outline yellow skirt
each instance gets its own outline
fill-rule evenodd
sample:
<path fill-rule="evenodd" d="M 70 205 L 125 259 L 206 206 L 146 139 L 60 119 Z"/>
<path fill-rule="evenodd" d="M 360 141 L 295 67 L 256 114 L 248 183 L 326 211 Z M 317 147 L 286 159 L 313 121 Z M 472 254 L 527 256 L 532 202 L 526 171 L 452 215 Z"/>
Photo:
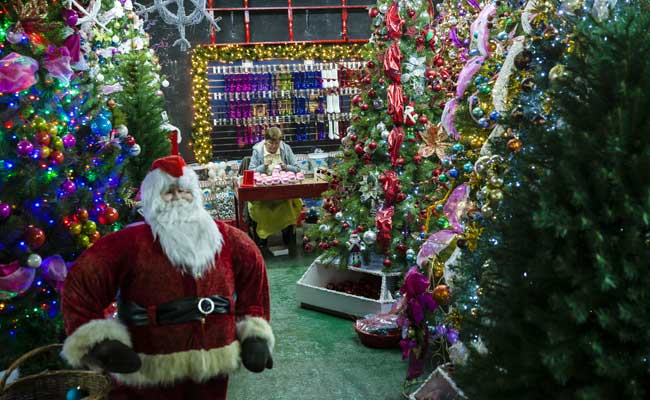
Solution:
<path fill-rule="evenodd" d="M 296 223 L 302 209 L 303 204 L 301 199 L 291 199 L 289 200 L 265 201 L 254 201 L 248 203 L 248 209 L 251 219 L 256 222 L 257 226 L 256 230 L 257 234 L 261 239 L 265 239 L 274 233 L 280 231 L 285 228 Z"/>

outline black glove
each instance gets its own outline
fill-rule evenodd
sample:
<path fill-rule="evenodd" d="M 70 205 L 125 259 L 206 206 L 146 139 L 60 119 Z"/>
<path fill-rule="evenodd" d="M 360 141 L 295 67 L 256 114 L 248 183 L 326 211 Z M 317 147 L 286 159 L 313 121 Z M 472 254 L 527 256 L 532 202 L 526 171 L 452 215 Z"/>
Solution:
<path fill-rule="evenodd" d="M 115 340 L 104 340 L 93 347 L 88 354 L 83 357 L 82 361 L 91 368 L 114 373 L 132 373 L 138 371 L 141 367 L 141 361 L 139 356 L 131 348 L 119 341 Z"/>
<path fill-rule="evenodd" d="M 244 367 L 253 372 L 258 373 L 264 371 L 265 368 L 272 369 L 273 365 L 273 362 L 267 342 L 263 339 L 254 337 L 245 340 L 242 344 L 241 356 Z"/>

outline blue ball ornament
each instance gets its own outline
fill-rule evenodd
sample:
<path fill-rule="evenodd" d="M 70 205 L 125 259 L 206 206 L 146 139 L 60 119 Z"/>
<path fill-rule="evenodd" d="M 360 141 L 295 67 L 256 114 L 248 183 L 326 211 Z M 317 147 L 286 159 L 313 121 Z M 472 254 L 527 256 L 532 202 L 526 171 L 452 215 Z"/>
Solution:
<path fill-rule="evenodd" d="M 467 173 L 471 173 L 473 171 L 474 167 L 473 163 L 469 162 L 468 161 L 465 165 L 464 163 L 463 170 Z"/>
<path fill-rule="evenodd" d="M 456 168 L 452 168 L 452 169 L 448 171 L 448 175 L 452 178 L 458 178 L 459 174 L 459 172 Z"/>
<path fill-rule="evenodd" d="M 489 121 L 485 118 L 480 118 L 478 121 L 479 126 L 482 128 L 488 128 L 489 126 Z"/>
<path fill-rule="evenodd" d="M 442 161 L 443 168 L 444 167 L 448 167 L 452 165 L 452 163 L 451 159 L 447 158 L 444 158 Z"/>
<path fill-rule="evenodd" d="M 452 149 L 453 151 L 458 153 L 463 151 L 464 150 L 464 146 L 460 143 L 455 143 L 452 147 Z"/>
<path fill-rule="evenodd" d="M 504 31 L 502 31 L 497 35 L 497 39 L 501 41 L 503 41 L 507 39 L 508 37 L 508 33 Z"/>
<path fill-rule="evenodd" d="M 81 387 L 74 387 L 76 388 L 69 389 L 66 394 L 66 400 L 80 400 L 85 397 L 89 395 L 87 391 L 82 389 Z"/>
<path fill-rule="evenodd" d="M 103 115 L 99 114 L 91 123 L 91 129 L 94 134 L 101 136 L 108 136 L 112 129 L 112 124 L 110 120 Z"/>
<path fill-rule="evenodd" d="M 492 121 L 496 121 L 500 119 L 501 117 L 500 113 L 496 111 L 494 111 L 490 113 L 490 118 Z"/>

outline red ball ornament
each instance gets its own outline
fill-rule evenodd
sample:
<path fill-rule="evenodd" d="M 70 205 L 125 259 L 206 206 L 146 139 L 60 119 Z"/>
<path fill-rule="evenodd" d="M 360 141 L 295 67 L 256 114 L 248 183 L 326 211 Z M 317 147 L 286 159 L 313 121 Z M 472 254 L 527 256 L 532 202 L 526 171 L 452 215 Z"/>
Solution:
<path fill-rule="evenodd" d="M 306 253 L 311 253 L 313 250 L 313 246 L 311 244 L 307 243 L 308 244 L 305 244 L 303 248 Z"/>
<path fill-rule="evenodd" d="M 35 143 L 43 146 L 47 146 L 49 145 L 51 141 L 51 137 L 49 133 L 44 131 L 40 131 L 34 135 L 34 141 Z"/>
<path fill-rule="evenodd" d="M 435 169 L 437 170 L 434 170 L 432 174 L 434 176 L 432 177 L 437 177 L 443 172 L 439 169 Z"/>
<path fill-rule="evenodd" d="M 357 231 L 360 232 L 364 232 L 364 227 L 362 225 L 358 225 L 357 227 Z"/>
<path fill-rule="evenodd" d="M 352 142 L 356 142 L 358 139 L 358 135 L 354 134 L 353 133 L 350 137 L 350 139 Z"/>
<path fill-rule="evenodd" d="M 425 78 L 429 80 L 433 80 L 436 78 L 437 74 L 436 70 L 430 68 L 425 71 Z"/>
<path fill-rule="evenodd" d="M 423 115 L 420 115 L 418 119 L 418 123 L 422 124 L 426 124 L 428 121 L 428 119 L 426 115 L 422 114 Z"/>
<path fill-rule="evenodd" d="M 346 230 L 350 228 L 350 226 L 348 222 L 344 222 L 342 225 L 342 227 L 345 231 Z"/>
<path fill-rule="evenodd" d="M 378 14 L 379 16 L 379 9 L 376 7 L 374 7 L 370 9 L 368 13 L 370 18 L 375 18 Z"/>
<path fill-rule="evenodd" d="M 92 234 L 88 235 L 91 243 L 93 243 L 97 241 L 101 236 L 101 233 L 98 231 L 94 231 Z"/>
<path fill-rule="evenodd" d="M 30 249 L 36 249 L 42 246 L 45 242 L 46 238 L 45 233 L 41 229 L 36 227 L 32 225 L 28 225 L 26 229 L 24 234 L 25 240 Z"/>
<path fill-rule="evenodd" d="M 65 158 L 63 153 L 57 150 L 50 153 L 50 162 L 53 164 L 57 165 L 63 163 L 63 162 Z"/>
<path fill-rule="evenodd" d="M 365 165 L 372 163 L 372 158 L 371 154 L 367 153 L 364 153 L 362 159 Z"/>
<path fill-rule="evenodd" d="M 442 87 L 440 83 L 436 83 L 433 87 L 433 91 L 436 92 L 440 92 L 442 89 Z"/>
<path fill-rule="evenodd" d="M 339 245 L 339 241 L 335 239 L 330 243 L 331 247 L 338 247 Z"/>
<path fill-rule="evenodd" d="M 380 85 L 384 85 L 385 83 L 385 79 L 386 78 L 383 77 L 379 78 L 378 82 Z"/>
<path fill-rule="evenodd" d="M 434 60 L 434 64 L 439 67 L 441 67 L 445 62 L 443 58 L 439 57 L 435 57 Z"/>
<path fill-rule="evenodd" d="M 371 82 L 371 77 L 369 76 L 364 76 L 361 80 L 362 83 L 365 84 L 370 84 Z"/>
<path fill-rule="evenodd" d="M 87 210 L 82 208 L 78 210 L 77 209 L 76 215 L 77 219 L 81 222 L 85 222 L 88 220 L 89 216 L 89 214 Z"/>
<path fill-rule="evenodd" d="M 420 36 L 419 35 L 416 39 L 416 44 L 417 46 L 421 46 L 423 45 L 425 41 L 424 37 Z"/>
<path fill-rule="evenodd" d="M 377 95 L 375 90 L 374 89 L 370 89 L 367 94 L 371 98 L 375 98 Z"/>
<path fill-rule="evenodd" d="M 369 109 L 369 105 L 366 103 L 364 103 L 360 105 L 360 109 L 363 111 L 367 111 Z"/>
<path fill-rule="evenodd" d="M 413 159 L 416 164 L 420 164 L 422 161 L 422 156 L 418 154 L 416 154 L 413 158 Z"/>
<path fill-rule="evenodd" d="M 407 12 L 408 17 L 412 18 L 416 15 L 416 11 L 412 9 L 408 9 Z"/>
<path fill-rule="evenodd" d="M 134 146 L 136 143 L 136 141 L 134 137 L 130 135 L 128 135 L 125 140 L 125 144 L 130 147 Z"/>
<path fill-rule="evenodd" d="M 368 145 L 369 149 L 374 150 L 375 150 L 377 146 L 376 142 L 370 142 Z"/>
<path fill-rule="evenodd" d="M 356 175 L 357 171 L 355 168 L 351 168 L 348 170 L 348 174 L 352 176 Z"/>
<path fill-rule="evenodd" d="M 396 250 L 401 253 L 405 253 L 406 251 L 406 246 L 404 244 L 400 243 L 400 244 L 396 246 Z"/>
<path fill-rule="evenodd" d="M 351 100 L 352 104 L 357 105 L 361 103 L 362 101 L 363 100 L 361 95 L 360 94 L 356 94 Z"/>
<path fill-rule="evenodd" d="M 390 267 L 392 265 L 392 261 L 388 258 L 385 258 L 383 262 L 383 265 L 386 267 Z"/>
<path fill-rule="evenodd" d="M 402 166 L 405 165 L 406 161 L 403 157 L 399 157 L 396 161 L 398 165 Z"/>
<path fill-rule="evenodd" d="M 450 74 L 449 71 L 445 70 L 442 70 L 440 73 L 440 79 L 444 81 L 446 81 L 450 78 Z"/>
<path fill-rule="evenodd" d="M 360 155 L 364 153 L 364 149 L 362 145 L 360 144 L 356 144 L 354 148 L 354 151 L 359 155 Z"/>
<path fill-rule="evenodd" d="M 406 198 L 406 194 L 403 192 L 399 192 L 396 197 L 396 201 L 399 203 L 403 202 Z"/>
<path fill-rule="evenodd" d="M 320 242 L 319 245 L 318 245 L 321 250 L 325 250 L 329 249 L 329 244 L 326 242 Z"/>
<path fill-rule="evenodd" d="M 371 68 L 375 68 L 376 64 L 373 60 L 367 62 L 367 67 L 373 69 Z"/>
<path fill-rule="evenodd" d="M 107 207 L 99 217 L 99 223 L 107 225 L 115 223 L 118 219 L 119 218 L 119 214 L 117 210 L 115 208 L 111 207 Z"/>

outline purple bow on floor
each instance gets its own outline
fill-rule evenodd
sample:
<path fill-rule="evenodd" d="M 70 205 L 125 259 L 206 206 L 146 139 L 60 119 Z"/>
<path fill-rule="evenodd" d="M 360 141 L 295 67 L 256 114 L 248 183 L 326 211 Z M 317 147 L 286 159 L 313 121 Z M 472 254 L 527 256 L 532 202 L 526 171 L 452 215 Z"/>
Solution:
<path fill-rule="evenodd" d="M 465 213 L 468 206 L 468 199 L 470 192 L 470 188 L 468 184 L 463 184 L 454 189 L 444 207 L 444 213 L 447 217 L 451 226 L 449 229 L 441 230 L 431 235 L 424 243 L 421 247 L 417 257 L 417 264 L 422 266 L 426 261 L 430 257 L 438 254 L 450 244 L 456 235 L 462 233 L 463 230 L 459 220 L 461 216 Z"/>

